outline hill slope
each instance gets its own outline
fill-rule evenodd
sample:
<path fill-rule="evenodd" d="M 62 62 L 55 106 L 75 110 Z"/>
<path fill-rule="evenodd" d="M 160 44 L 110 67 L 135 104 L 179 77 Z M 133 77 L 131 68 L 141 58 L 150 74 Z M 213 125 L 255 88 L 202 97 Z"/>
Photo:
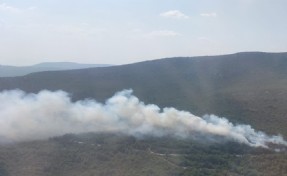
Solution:
<path fill-rule="evenodd" d="M 30 66 L 21 66 L 23 67 L 12 66 L 0 65 L 0 77 L 6 77 L 23 76 L 31 73 L 45 71 L 65 70 L 78 69 L 88 68 L 95 67 L 104 67 L 109 66 L 111 65 L 101 64 L 82 64 L 70 62 L 45 62 L 47 63 L 42 63 Z"/>
<path fill-rule="evenodd" d="M 171 106 L 183 110 L 188 110 L 195 114 L 200 115 L 211 113 L 226 117 L 234 122 L 247 123 L 252 125 L 258 130 L 263 130 L 272 133 L 282 133 L 286 138 L 287 132 L 285 126 L 287 119 L 287 53 L 263 53 L 256 52 L 252 53 L 239 53 L 230 55 L 197 57 L 187 58 L 171 58 L 144 62 L 127 65 L 102 68 L 93 68 L 78 70 L 46 72 L 36 73 L 21 77 L 13 78 L 0 78 L 0 90 L 19 88 L 28 92 L 37 92 L 43 89 L 56 90 L 61 89 L 71 93 L 73 100 L 88 98 L 93 98 L 102 101 L 111 96 L 117 91 L 130 88 L 134 90 L 134 94 L 147 103 L 154 103 L 162 107 Z"/>
<path fill-rule="evenodd" d="M 104 175 L 117 176 L 182 176 L 186 175 L 207 176 L 220 176 L 224 175 L 235 176 L 271 176 L 286 175 L 287 171 L 287 164 L 286 152 L 278 153 L 261 149 L 253 149 L 242 145 L 231 143 L 206 145 L 197 143 L 189 140 L 182 140 L 168 137 L 162 138 L 151 138 L 139 139 L 132 137 L 108 134 L 89 134 L 73 135 L 69 134 L 64 136 L 42 141 L 37 141 L 15 144 L 7 146 L 0 146 L 0 175 L 3 176 L 64 176 L 100 176 Z"/>

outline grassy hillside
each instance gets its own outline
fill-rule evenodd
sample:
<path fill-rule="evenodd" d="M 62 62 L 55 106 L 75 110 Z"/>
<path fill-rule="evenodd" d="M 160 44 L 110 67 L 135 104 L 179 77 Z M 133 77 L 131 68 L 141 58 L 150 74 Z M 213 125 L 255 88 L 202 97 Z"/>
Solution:
<path fill-rule="evenodd" d="M 217 115 L 226 117 L 234 122 L 249 123 L 257 129 L 266 131 L 270 133 L 281 133 L 287 137 L 287 129 L 285 125 L 287 122 L 287 53 L 256 53 L 242 53 L 220 56 L 212 56 L 185 58 L 171 58 L 125 65 L 102 68 L 96 68 L 68 71 L 60 71 L 36 73 L 21 77 L 13 78 L 0 78 L 0 90 L 17 88 L 22 89 L 28 92 L 37 92 L 43 89 L 56 90 L 61 89 L 69 92 L 74 100 L 86 98 L 93 98 L 102 101 L 111 96 L 117 91 L 130 88 L 134 90 L 134 94 L 147 103 L 154 103 L 162 107 L 175 107 L 182 110 L 188 110 L 195 114 L 200 115 L 208 113 L 213 113 Z"/>

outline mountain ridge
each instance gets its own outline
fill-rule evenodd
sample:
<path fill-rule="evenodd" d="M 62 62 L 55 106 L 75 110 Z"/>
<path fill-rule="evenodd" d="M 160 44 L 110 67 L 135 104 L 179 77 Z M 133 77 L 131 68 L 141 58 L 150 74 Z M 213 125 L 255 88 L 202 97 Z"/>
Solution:
<path fill-rule="evenodd" d="M 11 89 L 21 89 L 27 92 L 37 92 L 44 89 L 52 90 L 64 90 L 71 94 L 73 101 L 88 98 L 92 98 L 102 102 L 113 95 L 116 92 L 125 89 L 133 89 L 135 95 L 146 103 L 153 103 L 162 107 L 174 107 L 181 110 L 189 111 L 197 115 L 201 116 L 205 114 L 214 114 L 225 117 L 236 123 L 243 123 L 250 124 L 258 130 L 266 131 L 269 133 L 281 133 L 287 137 L 287 130 L 282 124 L 287 123 L 286 115 L 287 97 L 287 53 L 274 53 L 248 52 L 225 55 L 214 56 L 184 57 L 168 58 L 117 66 L 64 71 L 50 71 L 30 74 L 22 77 L 12 78 L 0 78 L 0 90 Z"/>
<path fill-rule="evenodd" d="M 108 64 L 86 64 L 71 62 L 44 62 L 42 63 L 36 64 L 28 66 L 16 66 L 4 65 L 0 65 L 0 77 L 8 77 L 23 76 L 32 73 L 46 71 L 68 70 L 75 69 L 81 69 L 95 67 L 103 67 L 112 66 Z"/>
<path fill-rule="evenodd" d="M 287 53 L 243 53 L 221 56 L 183 57 L 162 59 L 119 66 L 92 68 L 64 71 L 50 71 L 34 73 L 25 76 L 0 78 L 0 90 L 21 89 L 27 92 L 35 93 L 45 89 L 54 91 L 63 90 L 69 93 L 74 101 L 85 99 L 94 99 L 103 102 L 116 92 L 125 89 L 133 89 L 136 96 L 146 104 L 153 103 L 162 107 L 171 107 L 192 112 L 193 114 L 200 115 L 213 113 L 217 115 L 225 117 L 235 124 L 239 123 L 249 124 L 257 130 L 261 130 L 271 135 L 281 133 L 286 140 L 287 136 L 286 124 L 287 120 Z M 82 176 L 99 175 L 124 176 L 135 175 L 148 176 L 153 175 L 176 176 L 192 175 L 217 176 L 227 175 L 234 176 L 247 175 L 254 176 L 258 175 L 269 176 L 286 175 L 287 167 L 286 148 L 280 148 L 276 151 L 262 148 L 254 148 L 235 142 L 214 141 L 211 143 L 171 137 L 155 137 L 147 136 L 143 138 L 111 133 L 85 133 L 81 134 L 68 134 L 61 136 L 56 136 L 46 140 L 29 141 L 12 144 L 0 145 L 0 175 L 7 176 L 59 176 L 78 175 Z"/>

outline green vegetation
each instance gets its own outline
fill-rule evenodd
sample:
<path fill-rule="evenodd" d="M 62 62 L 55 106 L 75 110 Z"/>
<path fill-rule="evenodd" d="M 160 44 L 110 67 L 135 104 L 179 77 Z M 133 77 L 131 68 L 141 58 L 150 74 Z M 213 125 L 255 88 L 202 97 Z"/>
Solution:
<path fill-rule="evenodd" d="M 208 143 L 196 142 L 192 140 L 183 140 L 170 137 L 157 138 L 153 137 L 148 137 L 140 139 L 126 136 L 109 134 L 90 134 L 73 135 L 71 134 L 42 141 L 27 142 L 0 147 L 0 155 L 1 161 L 0 166 L 1 176 L 6 176 L 10 175 L 17 176 L 74 176 L 108 175 L 127 176 L 168 175 L 173 176 L 190 175 L 201 176 L 216 175 L 220 176 L 225 175 L 237 175 L 275 176 L 287 174 L 287 152 L 277 153 L 270 150 L 252 148 L 235 143 Z"/>

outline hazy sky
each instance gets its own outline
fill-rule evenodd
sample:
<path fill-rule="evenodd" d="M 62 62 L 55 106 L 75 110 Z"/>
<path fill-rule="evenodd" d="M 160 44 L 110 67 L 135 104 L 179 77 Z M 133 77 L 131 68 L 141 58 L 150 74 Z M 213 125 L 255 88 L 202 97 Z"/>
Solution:
<path fill-rule="evenodd" d="M 121 64 L 165 57 L 207 55 L 231 53 L 243 51 L 257 51 L 276 52 L 287 51 L 287 0 L 76 0 L 0 0 L 0 65 L 26 65 L 51 61 L 69 61 L 87 63 L 100 63 Z"/>

